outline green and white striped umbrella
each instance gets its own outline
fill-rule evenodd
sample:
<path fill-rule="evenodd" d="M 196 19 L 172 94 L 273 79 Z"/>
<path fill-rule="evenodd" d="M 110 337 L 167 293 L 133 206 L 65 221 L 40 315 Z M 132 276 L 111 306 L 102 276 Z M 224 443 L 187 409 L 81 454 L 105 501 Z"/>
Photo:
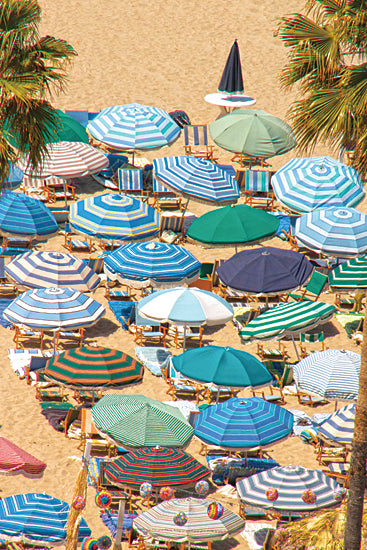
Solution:
<path fill-rule="evenodd" d="M 316 326 L 330 320 L 334 314 L 335 306 L 320 302 L 304 300 L 299 302 L 289 303 L 282 304 L 270 309 L 257 317 L 246 325 L 239 333 L 243 341 L 278 339 L 288 335 L 293 335 L 310 330 Z"/>
<path fill-rule="evenodd" d="M 349 290 L 367 288 L 367 256 L 366 255 L 351 259 L 350 259 L 334 268 L 329 275 L 329 286 L 337 288 L 345 288 Z"/>

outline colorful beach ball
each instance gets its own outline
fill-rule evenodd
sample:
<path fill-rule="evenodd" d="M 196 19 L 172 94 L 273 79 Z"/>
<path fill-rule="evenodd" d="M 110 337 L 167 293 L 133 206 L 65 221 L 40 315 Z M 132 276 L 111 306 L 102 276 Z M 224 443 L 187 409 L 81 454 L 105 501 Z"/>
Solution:
<path fill-rule="evenodd" d="M 183 526 L 187 523 L 188 519 L 185 513 L 183 512 L 179 512 L 181 513 L 176 514 L 173 519 L 174 523 L 178 526 Z"/>
<path fill-rule="evenodd" d="M 165 501 L 168 500 L 169 500 L 174 497 L 175 492 L 174 491 L 171 487 L 167 486 L 165 486 L 160 489 L 160 493 L 159 494 L 161 499 Z"/>
<path fill-rule="evenodd" d="M 72 507 L 76 510 L 83 510 L 85 507 L 86 503 L 85 498 L 84 498 L 81 496 L 76 496 L 72 504 Z"/>
<path fill-rule="evenodd" d="M 340 488 L 334 492 L 334 499 L 338 502 L 340 502 L 346 498 L 347 494 L 347 490 L 344 488 Z"/>
<path fill-rule="evenodd" d="M 219 519 L 223 514 L 223 507 L 220 503 L 214 502 L 212 502 L 208 507 L 207 511 L 208 517 L 214 520 L 215 520 Z"/>
<path fill-rule="evenodd" d="M 97 545 L 100 550 L 107 550 L 111 547 L 112 543 L 112 541 L 110 537 L 106 535 L 105 536 L 101 536 L 97 541 Z"/>
<path fill-rule="evenodd" d="M 95 501 L 97 506 L 101 508 L 106 508 L 110 506 L 112 501 L 112 499 L 111 494 L 107 491 L 101 491 L 96 494 Z"/>
<path fill-rule="evenodd" d="M 153 488 L 151 484 L 147 482 L 143 482 L 140 486 L 139 491 L 141 497 L 146 498 L 150 496 L 152 494 Z"/>
<path fill-rule="evenodd" d="M 98 545 L 97 540 L 91 537 L 88 537 L 83 539 L 81 547 L 82 550 L 98 550 Z"/>
<path fill-rule="evenodd" d="M 310 504 L 314 504 L 316 500 L 316 495 L 313 491 L 309 490 L 305 490 L 302 495 L 302 499 L 305 503 Z"/>
<path fill-rule="evenodd" d="M 203 480 L 199 481 L 198 481 L 195 486 L 195 490 L 198 495 L 203 496 L 207 495 L 209 491 L 209 485 L 207 481 Z"/>
<path fill-rule="evenodd" d="M 267 499 L 272 502 L 277 500 L 278 498 L 278 491 L 276 488 L 272 487 L 268 489 L 267 488 L 266 495 Z"/>

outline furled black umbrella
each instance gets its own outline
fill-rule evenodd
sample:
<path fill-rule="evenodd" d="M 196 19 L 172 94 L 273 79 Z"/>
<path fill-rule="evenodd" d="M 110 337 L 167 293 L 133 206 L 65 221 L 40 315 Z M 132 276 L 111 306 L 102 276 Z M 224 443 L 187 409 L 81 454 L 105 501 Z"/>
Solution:
<path fill-rule="evenodd" d="M 231 49 L 219 84 L 218 91 L 219 92 L 230 94 L 234 94 L 243 93 L 244 89 L 239 49 L 238 44 L 236 39 Z"/>

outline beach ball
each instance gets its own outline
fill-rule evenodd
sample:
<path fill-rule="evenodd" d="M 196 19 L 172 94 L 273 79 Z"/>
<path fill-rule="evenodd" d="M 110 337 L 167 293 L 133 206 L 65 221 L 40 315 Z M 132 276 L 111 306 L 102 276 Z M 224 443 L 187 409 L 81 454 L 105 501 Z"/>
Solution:
<path fill-rule="evenodd" d="M 207 511 L 208 517 L 214 520 L 216 520 L 220 518 L 223 514 L 223 507 L 220 503 L 214 502 L 213 502 L 208 506 Z"/>
<path fill-rule="evenodd" d="M 169 500 L 174 497 L 175 492 L 174 491 L 171 487 L 167 486 L 165 486 L 160 489 L 160 493 L 159 494 L 161 499 L 167 501 L 165 500 Z"/>
<path fill-rule="evenodd" d="M 334 492 L 334 498 L 337 502 L 341 502 L 342 500 L 346 498 L 347 494 L 347 490 L 344 488 L 340 488 Z"/>
<path fill-rule="evenodd" d="M 76 510 L 83 510 L 85 507 L 86 503 L 85 498 L 84 498 L 81 496 L 77 496 L 72 503 L 72 507 Z"/>
<path fill-rule="evenodd" d="M 198 495 L 203 496 L 207 495 L 209 491 L 209 485 L 207 481 L 203 480 L 199 481 L 198 481 L 195 486 L 195 490 Z"/>
<path fill-rule="evenodd" d="M 302 495 L 302 499 L 305 503 L 310 504 L 311 504 L 315 503 L 316 499 L 317 498 L 315 493 L 313 491 L 309 490 L 305 490 Z"/>
<path fill-rule="evenodd" d="M 151 484 L 147 482 L 143 482 L 140 486 L 139 491 L 141 497 L 145 498 L 149 497 L 152 493 L 153 488 Z"/>
<path fill-rule="evenodd" d="M 112 543 L 112 541 L 110 537 L 106 535 L 105 536 L 101 536 L 97 541 L 97 545 L 100 550 L 107 550 L 111 547 Z"/>
<path fill-rule="evenodd" d="M 111 494 L 107 491 L 101 491 L 96 494 L 95 501 L 96 505 L 101 508 L 105 508 L 110 506 L 112 501 L 112 499 Z"/>
<path fill-rule="evenodd" d="M 83 539 L 81 547 L 82 550 L 98 550 L 98 545 L 97 540 L 91 537 L 88 537 Z"/>
<path fill-rule="evenodd" d="M 183 512 L 179 512 L 181 513 L 176 514 L 173 519 L 174 523 L 178 526 L 183 526 L 187 523 L 188 519 L 185 513 Z"/>
<path fill-rule="evenodd" d="M 266 496 L 269 501 L 276 501 L 278 498 L 278 491 L 276 488 L 272 487 L 270 487 L 266 492 Z"/>

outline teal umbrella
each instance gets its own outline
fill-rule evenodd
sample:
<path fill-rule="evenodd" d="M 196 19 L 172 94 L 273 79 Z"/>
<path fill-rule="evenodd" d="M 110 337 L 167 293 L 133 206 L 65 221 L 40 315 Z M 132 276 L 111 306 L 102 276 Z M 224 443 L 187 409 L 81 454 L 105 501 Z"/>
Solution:
<path fill-rule="evenodd" d="M 261 110 L 238 109 L 216 120 L 209 125 L 209 130 L 211 137 L 216 144 L 223 149 L 239 154 L 243 154 L 250 157 L 267 158 L 286 153 L 296 146 L 296 142 L 291 127 L 286 123 L 280 119 Z"/>

